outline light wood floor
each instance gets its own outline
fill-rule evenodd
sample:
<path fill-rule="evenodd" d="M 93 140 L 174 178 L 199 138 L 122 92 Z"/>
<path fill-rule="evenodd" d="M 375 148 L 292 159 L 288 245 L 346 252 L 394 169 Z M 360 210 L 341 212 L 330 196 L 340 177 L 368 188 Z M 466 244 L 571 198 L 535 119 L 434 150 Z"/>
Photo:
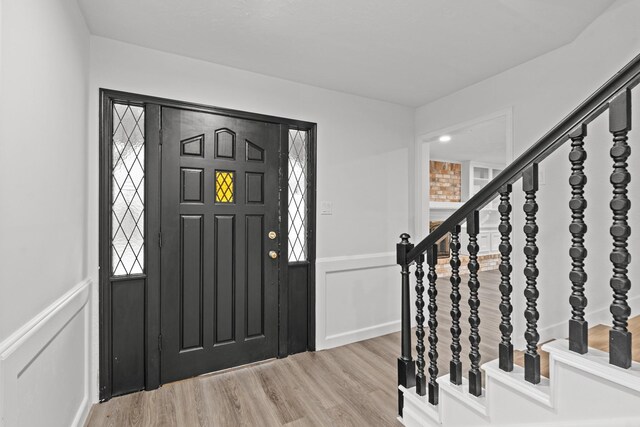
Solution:
<path fill-rule="evenodd" d="M 328 350 L 299 354 L 280 359 L 164 385 L 157 390 L 126 395 L 93 406 L 86 426 L 288 426 L 399 426 L 396 417 L 397 408 L 396 361 L 400 351 L 400 334 L 396 333 Z M 497 344 L 499 340 L 497 306 L 499 302 L 499 272 L 488 271 L 480 273 L 481 324 L 480 329 L 482 337 L 481 350 L 484 362 L 497 357 Z M 450 306 L 448 278 L 438 281 L 440 291 L 437 298 L 439 309 L 438 345 L 440 375 L 448 372 L 450 336 Z M 467 308 L 468 290 L 464 280 L 461 286 L 463 321 L 463 362 L 467 370 L 468 339 Z M 412 342 L 415 347 L 415 334 Z"/>
<path fill-rule="evenodd" d="M 396 333 L 328 350 L 300 354 L 169 384 L 151 392 L 141 392 L 115 398 L 107 402 L 94 405 L 86 426 L 306 426 L 400 426 L 396 419 L 397 390 L 396 385 L 396 363 L 400 348 L 400 334 Z M 500 297 L 498 289 L 499 275 L 497 271 L 480 272 L 481 363 L 495 359 L 500 336 L 498 328 L 500 320 L 498 308 Z M 450 355 L 450 286 L 447 279 L 438 280 L 438 329 L 439 375 L 447 374 Z M 463 372 L 465 376 L 468 369 L 468 290 L 465 277 L 461 286 Z M 591 329 L 589 343 L 606 351 L 608 328 L 600 325 Z M 640 315 L 630 324 L 635 336 L 640 336 Z M 640 340 L 635 340 L 634 354 L 636 361 L 640 350 Z M 415 334 L 412 338 L 415 347 Z"/>
<path fill-rule="evenodd" d="M 273 360 L 222 373 L 208 375 L 169 384 L 151 392 L 141 392 L 115 398 L 94 406 L 86 426 L 282 426 L 400 426 L 395 418 L 397 397 L 395 364 L 400 346 L 399 337 L 397 333 L 325 351 L 302 353 L 278 360 Z"/>

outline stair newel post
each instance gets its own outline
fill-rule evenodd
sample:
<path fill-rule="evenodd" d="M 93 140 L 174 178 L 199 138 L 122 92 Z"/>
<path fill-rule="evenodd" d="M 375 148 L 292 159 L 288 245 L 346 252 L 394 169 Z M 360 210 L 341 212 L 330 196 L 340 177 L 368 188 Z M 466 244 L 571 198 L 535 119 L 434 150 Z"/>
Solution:
<path fill-rule="evenodd" d="M 415 363 L 412 358 L 411 353 L 410 286 L 410 277 L 409 264 L 407 254 L 414 247 L 409 241 L 410 236 L 405 233 L 400 236 L 401 242 L 397 244 L 397 262 L 401 267 L 401 355 L 398 359 L 398 385 L 407 388 L 415 387 Z M 398 394 L 398 413 L 402 417 L 403 401 L 403 393 L 399 389 Z"/>
<path fill-rule="evenodd" d="M 500 202 L 498 209 L 500 216 L 500 223 L 498 229 L 501 235 L 501 242 L 499 246 L 499 251 L 501 255 L 501 261 L 499 266 L 499 270 L 501 277 L 499 288 L 501 295 L 501 301 L 499 305 L 499 309 L 501 314 L 501 322 L 499 328 L 501 332 L 501 341 L 499 345 L 499 368 L 510 373 L 513 369 L 513 346 L 511 340 L 511 335 L 513 331 L 511 316 L 513 309 L 511 302 L 511 295 L 513 288 L 511 282 L 512 265 L 510 259 L 512 248 L 510 237 L 512 230 L 510 219 L 512 208 L 510 201 L 510 195 L 512 191 L 512 186 L 508 184 L 501 188 L 500 193 Z"/>
<path fill-rule="evenodd" d="M 480 396 L 482 393 L 482 376 L 479 367 L 481 358 L 479 347 L 481 339 L 479 332 L 480 319 L 479 314 L 480 301 L 478 295 L 480 284 L 478 277 L 479 265 L 478 258 L 479 246 L 477 242 L 477 237 L 479 233 L 479 211 L 475 210 L 467 217 L 467 230 L 469 237 L 469 242 L 468 246 L 469 258 L 468 266 L 469 274 L 469 279 L 468 284 L 470 292 L 470 296 L 468 301 L 470 309 L 469 323 L 470 327 L 470 336 L 469 334 L 470 348 L 469 393 L 475 396 Z"/>
<path fill-rule="evenodd" d="M 539 187 L 538 182 L 538 164 L 534 163 L 523 172 L 523 189 L 526 195 L 523 209 L 526 217 L 526 221 L 523 229 L 526 236 L 526 243 L 524 249 L 524 253 L 526 257 L 526 265 L 524 271 L 526 279 L 526 285 L 524 293 L 527 302 L 525 312 L 526 326 L 525 339 L 527 343 L 524 359 L 525 369 L 525 380 L 537 385 L 540 381 L 540 356 L 537 348 L 539 340 L 539 334 L 537 330 L 537 322 L 539 318 L 539 313 L 537 309 L 537 301 L 539 294 L 537 287 L 537 278 L 539 274 L 536 262 L 539 251 L 536 241 L 538 226 L 536 222 L 536 214 L 538 210 L 538 205 L 536 201 L 536 193 Z"/>
<path fill-rule="evenodd" d="M 426 379 L 424 371 L 425 365 L 424 355 L 425 351 L 424 339 L 425 335 L 424 326 L 425 319 L 424 310 L 425 303 L 423 297 L 425 289 L 423 279 L 425 275 L 423 265 L 425 258 L 424 254 L 420 254 L 416 260 L 416 269 L 415 273 L 416 279 L 416 284 L 415 288 L 416 292 L 416 343 L 416 393 L 421 396 L 426 395 Z"/>
<path fill-rule="evenodd" d="M 429 403 L 437 406 L 439 398 L 439 387 L 437 382 L 438 372 L 438 368 L 437 361 L 438 357 L 437 346 L 438 341 L 437 332 L 438 323 L 437 318 L 437 292 L 436 283 L 437 279 L 436 268 L 438 256 L 438 250 L 437 245 L 433 245 L 431 249 L 427 251 L 427 262 L 429 267 L 428 278 L 429 285 L 428 289 L 429 305 L 428 303 L 429 319 L 428 323 L 429 329 L 429 373 L 428 396 Z"/>
<path fill-rule="evenodd" d="M 572 316 L 569 322 L 569 349 L 584 355 L 588 350 L 588 323 L 585 319 L 585 309 L 587 305 L 587 299 L 584 293 L 585 284 L 587 280 L 587 274 L 584 269 L 587 250 L 584 245 L 584 237 L 588 227 L 584 221 L 584 212 L 587 206 L 587 202 L 584 197 L 584 187 L 587 182 L 587 178 L 584 172 L 584 162 L 588 156 L 584 148 L 584 139 L 587 134 L 587 126 L 583 123 L 570 133 L 571 147 L 569 157 L 572 167 L 572 171 L 569 181 L 572 191 L 572 197 L 569 204 L 572 214 L 572 221 L 569 227 L 572 238 L 572 245 L 570 249 L 570 255 L 572 259 L 572 269 L 569 275 L 572 286 L 572 291 L 569 301 L 572 308 Z"/>
<path fill-rule="evenodd" d="M 614 243 L 610 258 L 613 265 L 613 275 L 609 282 L 613 292 L 613 302 L 610 307 L 610 311 L 613 316 L 613 326 L 610 332 L 610 363 L 623 368 L 629 368 L 632 364 L 631 341 L 632 337 L 627 328 L 627 323 L 631 312 L 627 300 L 627 294 L 630 289 L 631 282 L 628 276 L 628 266 L 631 260 L 628 250 L 628 239 L 631 233 L 631 229 L 628 223 L 628 213 L 631 204 L 628 198 L 628 191 L 627 187 L 631 179 L 627 162 L 631 149 L 627 142 L 627 135 L 631 128 L 631 91 L 627 89 L 610 103 L 609 110 L 609 129 L 614 137 L 610 155 L 613 160 L 613 171 L 610 177 L 610 181 L 613 186 L 613 196 L 610 205 L 613 215 L 613 223 L 610 230 Z"/>
<path fill-rule="evenodd" d="M 450 296 L 451 302 L 451 326 L 450 330 L 452 339 L 451 344 L 452 358 L 450 362 L 450 382 L 456 385 L 462 384 L 462 363 L 460 359 L 462 348 L 460 342 L 460 338 L 462 333 L 460 325 L 461 312 L 460 307 L 461 296 L 459 287 L 461 282 L 459 271 L 461 263 L 459 255 L 461 246 L 459 238 L 461 230 L 460 225 L 456 225 L 451 234 L 450 246 L 451 256 L 450 264 L 451 268 L 451 274 L 450 278 L 451 286 L 451 292 Z"/>

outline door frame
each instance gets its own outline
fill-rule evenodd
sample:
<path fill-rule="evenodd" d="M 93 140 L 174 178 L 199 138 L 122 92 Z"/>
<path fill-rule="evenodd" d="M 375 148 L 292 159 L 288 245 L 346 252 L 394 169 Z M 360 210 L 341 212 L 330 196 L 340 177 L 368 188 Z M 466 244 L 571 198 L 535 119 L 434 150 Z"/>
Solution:
<path fill-rule="evenodd" d="M 112 398 L 112 314 L 111 283 L 126 280 L 144 280 L 144 390 L 153 390 L 161 385 L 161 357 L 160 254 L 159 242 L 160 230 L 160 209 L 161 157 L 160 134 L 146 131 L 151 128 L 160 129 L 160 111 L 163 106 L 282 125 L 279 188 L 281 204 L 280 243 L 281 262 L 279 275 L 278 334 L 278 358 L 290 355 L 289 348 L 288 215 L 288 136 L 289 128 L 308 131 L 307 182 L 307 260 L 309 271 L 307 282 L 308 329 L 307 350 L 315 351 L 315 271 L 316 249 L 316 152 L 317 123 L 309 122 L 206 105 L 101 88 L 100 93 L 99 142 L 99 364 L 100 401 Z M 113 278 L 111 274 L 111 173 L 113 104 L 118 102 L 145 107 L 145 144 L 144 257 L 145 273 Z"/>

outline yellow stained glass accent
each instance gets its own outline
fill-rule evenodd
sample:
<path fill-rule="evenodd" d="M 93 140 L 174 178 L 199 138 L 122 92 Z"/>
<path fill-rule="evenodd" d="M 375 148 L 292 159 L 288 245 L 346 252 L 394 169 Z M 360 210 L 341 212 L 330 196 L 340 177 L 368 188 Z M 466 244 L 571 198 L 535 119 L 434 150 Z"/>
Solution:
<path fill-rule="evenodd" d="M 216 171 L 216 203 L 234 203 L 234 172 L 228 171 Z"/>

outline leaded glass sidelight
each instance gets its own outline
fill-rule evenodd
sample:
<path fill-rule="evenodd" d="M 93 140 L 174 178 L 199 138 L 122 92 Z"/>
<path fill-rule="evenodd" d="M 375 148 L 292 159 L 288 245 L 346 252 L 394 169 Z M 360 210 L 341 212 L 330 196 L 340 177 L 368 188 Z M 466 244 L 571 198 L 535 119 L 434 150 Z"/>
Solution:
<path fill-rule="evenodd" d="M 308 136 L 308 132 L 294 129 L 289 129 L 288 184 L 288 220 L 289 262 L 307 261 L 307 173 L 308 162 L 307 158 Z"/>
<path fill-rule="evenodd" d="M 127 275 L 144 273 L 144 265 L 144 145 L 145 141 L 144 130 L 144 107 L 133 105 L 114 103 L 113 108 L 112 160 L 112 173 L 111 184 L 112 188 L 111 211 L 112 253 L 111 263 L 113 275 Z"/>

